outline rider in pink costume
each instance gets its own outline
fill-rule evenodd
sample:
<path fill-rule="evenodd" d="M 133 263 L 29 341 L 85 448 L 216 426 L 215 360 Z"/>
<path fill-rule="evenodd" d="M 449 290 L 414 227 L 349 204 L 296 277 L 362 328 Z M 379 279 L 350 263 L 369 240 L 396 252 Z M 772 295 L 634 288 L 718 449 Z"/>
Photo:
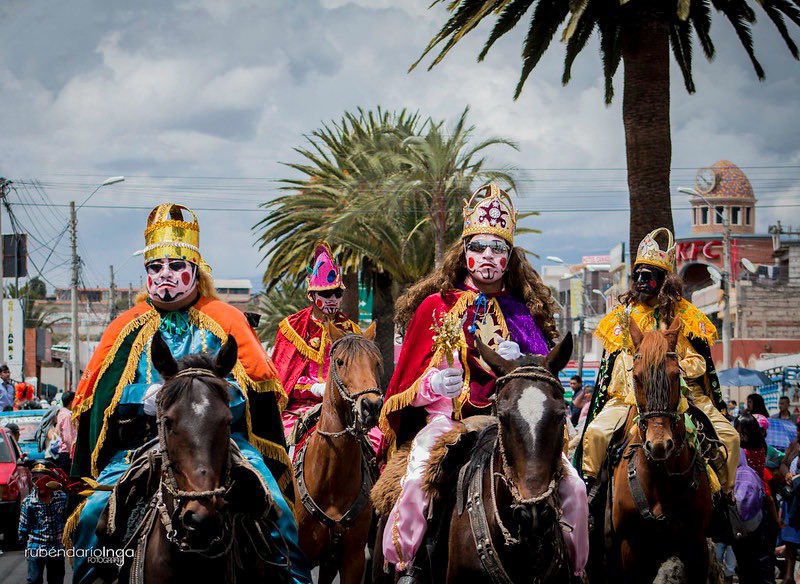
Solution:
<path fill-rule="evenodd" d="M 557 336 L 553 314 L 558 309 L 549 290 L 528 262 L 523 251 L 512 246 L 517 214 L 509 196 L 492 183 L 480 188 L 465 205 L 462 239 L 449 250 L 435 272 L 414 286 L 399 300 L 396 320 L 405 333 L 401 354 L 387 393 L 380 424 L 390 456 L 397 445 L 413 440 L 400 495 L 388 519 L 383 538 L 383 550 L 386 560 L 394 565 L 404 584 L 418 582 L 419 574 L 414 559 L 426 533 L 428 500 L 422 489 L 422 476 L 435 441 L 454 426 L 454 420 L 471 415 L 490 413 L 495 377 L 478 353 L 474 339 L 480 339 L 505 359 L 513 360 L 524 354 L 547 354 Z M 564 537 L 571 557 L 574 573 L 581 574 L 588 558 L 588 510 L 584 484 L 564 456 L 566 473 L 559 487 L 563 510 Z M 445 314 L 455 315 L 462 323 L 461 332 L 462 348 L 450 366 L 441 349 L 434 345 L 432 325 L 440 325 Z"/>

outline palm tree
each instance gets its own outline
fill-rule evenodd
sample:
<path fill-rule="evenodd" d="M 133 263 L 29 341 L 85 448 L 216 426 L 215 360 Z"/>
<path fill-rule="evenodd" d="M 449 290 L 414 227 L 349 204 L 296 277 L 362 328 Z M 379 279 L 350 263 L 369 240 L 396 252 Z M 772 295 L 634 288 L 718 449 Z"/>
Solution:
<path fill-rule="evenodd" d="M 713 59 L 715 48 L 710 35 L 711 6 L 724 15 L 732 25 L 760 80 L 764 78 L 764 72 L 754 53 L 751 25 L 755 22 L 755 14 L 747 0 L 679 0 L 673 4 L 656 4 L 642 1 L 553 0 L 448 0 L 451 16 L 430 42 L 412 69 L 435 47 L 442 47 L 428 69 L 438 64 L 463 37 L 492 14 L 498 18 L 477 60 L 482 61 L 496 41 L 514 27 L 535 3 L 522 51 L 522 72 L 513 97 L 518 98 L 528 77 L 550 45 L 559 27 L 567 20 L 561 39 L 567 44 L 562 83 L 570 80 L 572 64 L 596 28 L 599 32 L 607 104 L 613 97 L 613 79 L 621 60 L 624 64 L 623 119 L 625 130 L 630 200 L 630 249 L 634 250 L 645 234 L 660 226 L 673 227 L 669 188 L 671 149 L 669 106 L 669 52 L 671 48 L 689 94 L 695 91 L 692 75 L 692 37 L 695 33 L 706 58 Z M 797 46 L 788 34 L 784 16 L 800 26 L 800 10 L 796 0 L 758 0 L 761 6 L 772 21 L 794 57 L 799 58 Z M 431 6 L 443 1 L 434 0 Z"/>
<path fill-rule="evenodd" d="M 307 300 L 305 292 L 301 286 L 297 286 L 295 282 L 288 280 L 279 283 L 270 289 L 259 295 L 256 301 L 256 308 L 261 317 L 257 330 L 260 341 L 273 344 L 280 323 L 285 317 L 301 310 L 307 306 Z"/>

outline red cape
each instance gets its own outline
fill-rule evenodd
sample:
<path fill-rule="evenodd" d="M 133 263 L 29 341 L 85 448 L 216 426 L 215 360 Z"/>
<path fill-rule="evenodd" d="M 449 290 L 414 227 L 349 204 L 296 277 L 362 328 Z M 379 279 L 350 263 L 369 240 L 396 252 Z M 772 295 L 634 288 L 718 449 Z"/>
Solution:
<path fill-rule="evenodd" d="M 324 328 L 311 317 L 313 307 L 309 307 L 288 317 L 281 322 L 277 333 L 272 356 L 279 378 L 284 389 L 290 398 L 299 378 L 307 371 L 308 365 L 311 361 L 317 363 L 321 370 L 321 375 L 326 376 L 327 372 L 325 361 L 330 345 L 330 341 Z M 335 315 L 334 321 L 338 328 L 349 331 L 360 333 L 359 327 L 340 312 Z M 318 338 L 317 344 L 311 341 Z"/>

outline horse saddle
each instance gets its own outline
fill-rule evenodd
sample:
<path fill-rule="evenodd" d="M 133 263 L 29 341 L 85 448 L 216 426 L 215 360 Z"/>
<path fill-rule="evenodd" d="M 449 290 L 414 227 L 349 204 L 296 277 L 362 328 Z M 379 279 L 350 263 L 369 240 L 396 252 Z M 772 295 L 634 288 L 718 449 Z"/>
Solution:
<path fill-rule="evenodd" d="M 454 488 L 460 468 L 467 463 L 480 433 L 487 427 L 496 423 L 496 417 L 486 415 L 470 416 L 455 424 L 453 428 L 439 437 L 435 442 L 423 473 L 422 484 L 423 491 L 433 501 L 441 499 Z M 401 490 L 400 481 L 405 474 L 412 441 L 408 441 L 395 451 L 372 490 L 371 497 L 374 508 L 380 516 L 388 516 L 400 495 Z"/>

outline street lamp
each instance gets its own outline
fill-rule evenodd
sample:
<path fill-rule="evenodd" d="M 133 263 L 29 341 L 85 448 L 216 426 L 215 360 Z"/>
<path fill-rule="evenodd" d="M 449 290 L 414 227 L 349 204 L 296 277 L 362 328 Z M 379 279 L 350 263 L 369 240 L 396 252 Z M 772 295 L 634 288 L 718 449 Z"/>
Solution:
<path fill-rule="evenodd" d="M 557 256 L 546 256 L 546 260 L 551 261 L 560 264 L 565 264 L 564 260 Z"/>
<path fill-rule="evenodd" d="M 678 187 L 678 192 L 700 198 L 721 220 L 723 227 L 723 246 L 724 250 L 723 261 L 723 268 L 721 272 L 721 281 L 725 310 L 723 314 L 722 324 L 723 358 L 723 365 L 722 369 L 726 369 L 730 368 L 730 353 L 731 333 L 730 328 L 731 324 L 730 313 L 730 283 L 731 255 L 730 224 L 727 212 L 721 212 L 705 197 L 693 189 L 684 187 Z"/>
<path fill-rule="evenodd" d="M 79 263 L 77 252 L 77 210 L 84 206 L 101 188 L 121 182 L 125 180 L 123 176 L 114 176 L 106 179 L 91 192 L 76 209 L 74 201 L 70 203 L 70 224 L 72 256 L 71 303 L 71 329 L 70 360 L 72 372 L 72 382 L 73 390 L 77 390 L 80 375 L 79 360 L 78 295 Z"/>

